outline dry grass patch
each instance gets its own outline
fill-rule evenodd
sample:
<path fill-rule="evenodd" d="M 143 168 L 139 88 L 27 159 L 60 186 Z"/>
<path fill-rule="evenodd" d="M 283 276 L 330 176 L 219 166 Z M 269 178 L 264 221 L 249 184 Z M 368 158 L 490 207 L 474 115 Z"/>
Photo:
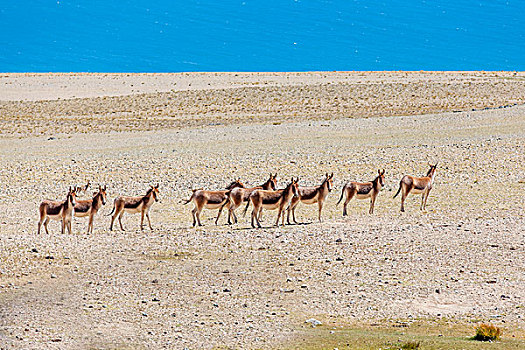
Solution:
<path fill-rule="evenodd" d="M 483 324 L 483 323 L 476 327 L 476 334 L 473 338 L 473 340 L 484 341 L 495 341 L 499 339 L 501 337 L 502 333 L 501 329 L 491 324 Z"/>
<path fill-rule="evenodd" d="M 461 349 L 467 350 L 490 349 L 511 349 L 516 350 L 525 348 L 525 341 L 520 333 L 514 338 L 504 338 L 495 343 L 489 342 L 475 342 L 473 337 L 468 336 L 470 326 L 463 324 L 447 323 L 449 322 L 428 320 L 411 322 L 407 327 L 399 328 L 392 324 L 388 327 L 388 321 L 382 324 L 374 323 L 370 326 L 364 325 L 352 325 L 338 326 L 328 324 L 314 328 L 303 328 L 302 335 L 285 345 L 277 348 L 309 350 L 319 349 L 360 350 L 379 349 L 400 350 L 411 349 L 438 350 Z"/>
<path fill-rule="evenodd" d="M 420 348 L 421 344 L 421 342 L 417 341 L 409 341 L 401 345 L 400 349 L 405 350 L 415 350 Z"/>

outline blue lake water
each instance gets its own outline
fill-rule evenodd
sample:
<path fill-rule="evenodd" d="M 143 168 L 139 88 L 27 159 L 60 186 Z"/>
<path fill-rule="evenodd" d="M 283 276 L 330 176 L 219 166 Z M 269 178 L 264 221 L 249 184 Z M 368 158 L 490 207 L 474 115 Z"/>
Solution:
<path fill-rule="evenodd" d="M 73 71 L 98 72 L 250 71 L 363 70 L 525 70 L 525 1 L 408 0 L 372 1 L 343 0 L 339 1 L 279 0 L 253 1 L 248 0 L 124 1 L 96 0 L 74 1 L 34 1 L 0 0 L 0 72 L 68 72 Z"/>

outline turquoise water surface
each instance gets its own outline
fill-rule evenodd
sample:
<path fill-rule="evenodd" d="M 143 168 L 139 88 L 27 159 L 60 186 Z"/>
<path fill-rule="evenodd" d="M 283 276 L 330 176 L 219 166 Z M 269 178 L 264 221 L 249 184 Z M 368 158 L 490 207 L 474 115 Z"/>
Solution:
<path fill-rule="evenodd" d="M 408 0 L 374 1 L 357 0 L 337 1 L 278 0 L 256 1 L 245 0 L 129 1 L 43 1 L 0 0 L 0 72 L 47 72 L 51 71 L 124 72 L 235 71 L 374 70 L 525 70 L 525 1 Z"/>

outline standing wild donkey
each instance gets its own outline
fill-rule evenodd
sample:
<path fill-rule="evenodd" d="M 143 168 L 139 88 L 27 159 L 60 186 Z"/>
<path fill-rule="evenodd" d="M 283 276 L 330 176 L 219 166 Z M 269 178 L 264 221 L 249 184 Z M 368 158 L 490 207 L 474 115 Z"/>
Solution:
<path fill-rule="evenodd" d="M 214 223 L 217 224 L 221 213 L 225 203 L 227 202 L 228 198 L 227 194 L 233 189 L 239 187 L 244 188 L 244 184 L 240 182 L 240 179 L 237 179 L 227 186 L 226 190 L 212 191 L 205 190 L 201 189 L 194 189 L 191 197 L 182 204 L 186 205 L 192 201 L 194 202 L 194 208 L 192 211 L 193 222 L 193 226 L 197 225 L 202 226 L 200 219 L 200 214 L 203 208 L 212 209 L 219 209 L 218 215 Z"/>
<path fill-rule="evenodd" d="M 45 200 L 40 204 L 39 209 L 40 218 L 39 220 L 37 233 L 40 234 L 41 225 L 44 224 L 45 230 L 47 234 L 49 234 L 47 226 L 50 219 L 61 221 L 61 233 L 64 234 L 66 226 L 71 235 L 71 222 L 76 199 L 76 194 L 75 189 L 70 187 L 65 201 L 62 202 L 58 201 Z"/>
<path fill-rule="evenodd" d="M 76 192 L 77 197 L 82 196 L 86 193 L 87 193 L 88 188 L 90 187 L 90 183 L 89 179 L 87 183 L 84 187 L 80 186 L 76 186 L 75 190 Z"/>
<path fill-rule="evenodd" d="M 378 170 L 378 175 L 373 181 L 369 182 L 361 183 L 355 182 L 351 182 L 344 185 L 341 196 L 339 200 L 336 205 L 340 203 L 346 193 L 346 199 L 343 206 L 343 216 L 347 216 L 347 205 L 354 196 L 358 199 L 362 199 L 371 198 L 369 214 L 373 214 L 374 207 L 376 198 L 384 184 L 385 179 L 384 175 L 386 170 L 382 169 L 384 171 Z"/>
<path fill-rule="evenodd" d="M 132 213 L 141 213 L 141 220 L 140 227 L 142 231 L 143 229 L 144 215 L 148 220 L 149 228 L 152 230 L 149 214 L 149 210 L 153 203 L 159 201 L 159 189 L 158 191 L 159 183 L 155 186 L 150 186 L 150 188 L 144 196 L 135 197 L 123 196 L 117 197 L 114 202 L 114 206 L 112 212 L 108 216 L 113 214 L 111 219 L 110 230 L 112 230 L 115 218 L 118 216 L 119 223 L 122 231 L 125 231 L 122 224 L 121 219 L 125 212 Z"/>
<path fill-rule="evenodd" d="M 404 204 L 405 200 L 409 193 L 422 194 L 422 199 L 420 207 L 420 210 L 425 210 L 428 196 L 433 184 L 436 170 L 438 164 L 432 165 L 429 163 L 430 168 L 425 177 L 415 177 L 408 175 L 406 175 L 401 179 L 399 188 L 397 192 L 394 196 L 394 199 L 402 191 L 401 204 L 401 212 L 404 212 Z"/>
<path fill-rule="evenodd" d="M 244 213 L 248 212 L 247 211 L 251 200 L 254 207 L 251 217 L 251 224 L 255 229 L 254 220 L 255 220 L 259 228 L 261 227 L 259 216 L 262 209 L 273 210 L 278 209 L 278 214 L 276 222 L 276 226 L 279 226 L 279 220 L 282 214 L 282 224 L 284 227 L 284 209 L 290 202 L 293 196 L 298 196 L 298 184 L 299 179 L 292 178 L 290 183 L 283 189 L 277 191 L 257 189 L 250 196 L 250 200 L 247 204 Z"/>
<path fill-rule="evenodd" d="M 291 203 L 287 211 L 287 223 L 290 224 L 290 211 L 292 214 L 293 221 L 297 224 L 295 217 L 295 209 L 300 202 L 307 204 L 313 204 L 318 203 L 319 212 L 318 215 L 319 222 L 321 222 L 321 216 L 323 204 L 332 188 L 333 178 L 333 173 L 331 174 L 326 173 L 326 177 L 322 183 L 318 186 L 314 187 L 298 187 L 298 196 L 294 196 L 291 200 Z"/>
<path fill-rule="evenodd" d="M 237 217 L 234 211 L 244 202 L 248 202 L 251 194 L 257 189 L 270 190 L 275 190 L 277 185 L 277 172 L 274 176 L 270 173 L 269 179 L 263 184 L 259 186 L 248 188 L 241 187 L 233 188 L 228 194 L 227 192 L 228 200 L 222 205 L 228 207 L 229 211 L 228 216 L 228 224 L 232 225 L 231 219 L 233 216 L 234 223 L 237 223 Z"/>
<path fill-rule="evenodd" d="M 88 224 L 87 233 L 93 233 L 93 224 L 95 215 L 102 206 L 106 204 L 106 185 L 103 189 L 99 184 L 98 192 L 95 192 L 92 199 L 86 200 L 77 200 L 74 209 L 74 216 L 79 217 L 84 217 L 89 216 L 89 220 Z"/>

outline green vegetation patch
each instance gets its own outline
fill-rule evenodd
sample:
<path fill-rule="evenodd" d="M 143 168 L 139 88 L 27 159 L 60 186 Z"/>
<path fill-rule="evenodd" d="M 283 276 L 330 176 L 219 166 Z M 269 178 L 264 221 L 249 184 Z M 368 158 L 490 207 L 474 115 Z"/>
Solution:
<path fill-rule="evenodd" d="M 278 348 L 284 349 L 321 350 L 331 350 L 335 349 L 342 350 L 368 350 L 372 349 L 395 350 L 416 349 L 427 350 L 439 350 L 462 349 L 466 350 L 483 349 L 505 349 L 516 350 L 525 348 L 525 338 L 521 331 L 518 337 L 500 337 L 499 341 L 489 342 L 482 342 L 476 341 L 472 334 L 474 330 L 471 325 L 448 325 L 444 324 L 418 321 L 401 328 L 395 323 L 390 325 L 386 323 L 383 325 L 375 324 L 368 326 L 331 326 L 305 327 L 300 336 Z"/>

